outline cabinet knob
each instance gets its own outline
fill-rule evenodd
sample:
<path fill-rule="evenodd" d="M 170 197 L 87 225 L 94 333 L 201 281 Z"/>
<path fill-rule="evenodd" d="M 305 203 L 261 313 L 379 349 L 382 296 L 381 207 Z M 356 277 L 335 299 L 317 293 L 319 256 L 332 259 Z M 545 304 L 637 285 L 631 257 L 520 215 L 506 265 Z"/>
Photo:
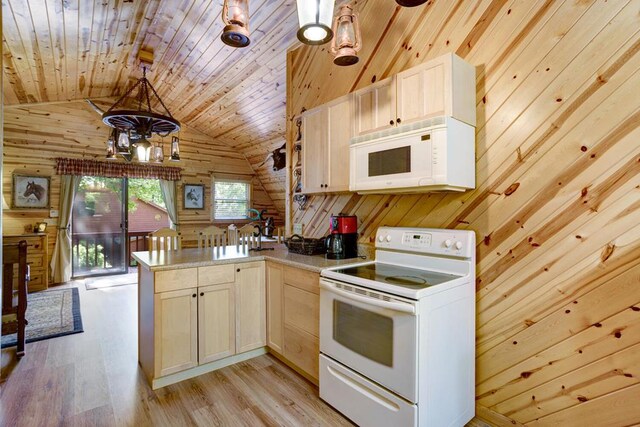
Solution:
<path fill-rule="evenodd" d="M 195 293 L 191 295 L 193 296 L 191 297 L 196 298 L 197 296 L 197 294 Z"/>
<path fill-rule="evenodd" d="M 401 119 L 399 118 L 397 118 L 396 121 L 398 124 L 401 123 Z"/>
<path fill-rule="evenodd" d="M 240 272 L 240 268 L 239 268 L 235 271 Z"/>
<path fill-rule="evenodd" d="M 201 291 L 200 296 L 204 296 L 204 292 L 202 292 Z"/>
<path fill-rule="evenodd" d="M 390 120 L 390 125 L 393 125 L 394 123 L 394 121 L 392 120 Z"/>

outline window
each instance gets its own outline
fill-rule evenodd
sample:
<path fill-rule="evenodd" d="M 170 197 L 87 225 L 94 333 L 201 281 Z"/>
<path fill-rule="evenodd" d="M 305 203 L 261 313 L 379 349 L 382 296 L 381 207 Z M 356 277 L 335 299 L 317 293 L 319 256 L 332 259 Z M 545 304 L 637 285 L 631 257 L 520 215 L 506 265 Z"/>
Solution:
<path fill-rule="evenodd" d="M 246 181 L 232 180 L 215 180 L 213 187 L 213 220 L 236 219 L 245 219 L 250 205 L 251 183 Z"/>

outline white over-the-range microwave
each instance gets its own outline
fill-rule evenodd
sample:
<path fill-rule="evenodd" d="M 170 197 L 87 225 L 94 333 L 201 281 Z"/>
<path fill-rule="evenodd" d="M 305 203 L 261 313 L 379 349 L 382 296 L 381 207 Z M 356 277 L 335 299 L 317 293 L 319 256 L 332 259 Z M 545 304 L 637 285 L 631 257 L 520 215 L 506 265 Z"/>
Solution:
<path fill-rule="evenodd" d="M 415 193 L 435 191 L 463 191 L 475 188 L 475 127 L 450 117 L 438 117 L 433 119 L 359 137 L 353 138 L 350 147 L 350 191 L 361 193 Z"/>

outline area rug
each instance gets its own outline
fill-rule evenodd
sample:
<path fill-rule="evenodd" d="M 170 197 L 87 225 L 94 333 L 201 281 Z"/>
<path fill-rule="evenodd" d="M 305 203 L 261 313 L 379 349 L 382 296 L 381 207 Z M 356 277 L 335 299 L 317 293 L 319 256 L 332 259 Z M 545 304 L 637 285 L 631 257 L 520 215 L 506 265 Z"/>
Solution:
<path fill-rule="evenodd" d="M 102 277 L 92 278 L 85 279 L 85 286 L 87 290 L 91 290 L 100 289 L 118 286 L 137 284 L 138 278 L 137 272 L 135 273 L 124 274 L 116 275 L 111 275 Z"/>
<path fill-rule="evenodd" d="M 25 332 L 27 343 L 83 332 L 82 320 L 80 310 L 79 293 L 77 287 L 29 294 L 28 299 L 26 317 L 28 321 Z M 17 334 L 2 335 L 1 348 L 15 346 L 17 341 Z"/>

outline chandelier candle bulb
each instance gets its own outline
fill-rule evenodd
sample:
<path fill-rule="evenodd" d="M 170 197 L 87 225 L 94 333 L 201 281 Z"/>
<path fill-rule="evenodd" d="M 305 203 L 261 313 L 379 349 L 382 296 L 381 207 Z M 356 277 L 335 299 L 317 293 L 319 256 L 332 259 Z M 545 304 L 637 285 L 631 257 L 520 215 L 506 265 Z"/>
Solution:
<path fill-rule="evenodd" d="M 309 45 L 319 45 L 329 42 L 333 36 L 333 32 L 331 28 L 334 6 L 334 0 L 297 0 L 297 9 L 300 27 L 297 33 L 298 39 L 303 43 Z"/>
<path fill-rule="evenodd" d="M 130 148 L 130 141 L 128 133 L 128 131 L 121 131 L 118 136 L 118 142 L 117 146 L 118 150 L 118 154 L 129 154 Z"/>
<path fill-rule="evenodd" d="M 221 36 L 221 40 L 226 44 L 232 47 L 245 47 L 250 44 L 249 31 L 249 17 L 248 0 L 225 0 L 223 6 L 222 17 L 225 27 Z"/>
<path fill-rule="evenodd" d="M 333 25 L 333 31 L 335 34 L 331 46 L 331 52 L 335 55 L 334 64 L 341 66 L 347 66 L 356 64 L 359 60 L 357 53 L 361 48 L 361 37 L 357 15 L 353 11 L 352 5 L 343 5 L 336 16 Z"/>

